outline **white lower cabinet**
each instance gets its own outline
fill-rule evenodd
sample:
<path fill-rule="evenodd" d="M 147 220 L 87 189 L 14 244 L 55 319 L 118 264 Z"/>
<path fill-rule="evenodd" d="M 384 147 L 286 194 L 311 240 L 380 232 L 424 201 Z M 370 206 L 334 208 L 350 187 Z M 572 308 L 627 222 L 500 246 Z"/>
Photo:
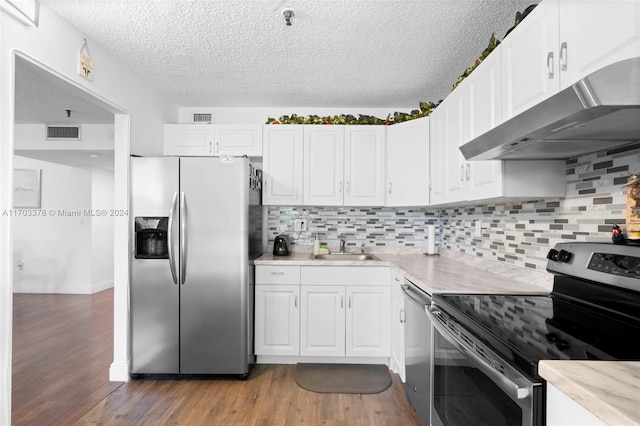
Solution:
<path fill-rule="evenodd" d="M 549 426 L 565 426 L 569 425 L 592 426 L 604 426 L 607 424 L 585 408 L 566 394 L 550 383 L 547 383 L 547 397 L 546 424 Z"/>
<path fill-rule="evenodd" d="M 393 269 L 391 281 L 391 299 L 392 303 L 391 310 L 391 366 L 392 370 L 399 375 L 403 383 L 406 381 L 405 368 L 405 356 L 404 352 L 405 340 L 405 316 L 404 295 L 401 286 L 404 281 L 404 276 L 397 271 Z"/>
<path fill-rule="evenodd" d="M 381 359 L 390 357 L 391 349 L 391 325 L 390 316 L 391 306 L 390 267 L 349 267 L 309 266 L 283 267 L 257 265 L 256 270 L 255 303 L 255 352 L 257 356 L 314 357 L 316 361 L 322 357 L 344 357 Z"/>
<path fill-rule="evenodd" d="M 300 350 L 300 328 L 299 313 L 300 285 L 255 285 L 255 352 L 259 355 L 298 355 Z"/>
<path fill-rule="evenodd" d="M 299 355 L 300 344 L 300 266 L 274 266 L 258 265 L 256 269 L 255 302 L 254 345 L 256 355 Z"/>
<path fill-rule="evenodd" d="M 345 288 L 341 286 L 301 286 L 302 306 L 300 324 L 301 322 L 301 342 L 300 355 L 306 356 L 310 355 L 321 356 L 345 356 Z"/>

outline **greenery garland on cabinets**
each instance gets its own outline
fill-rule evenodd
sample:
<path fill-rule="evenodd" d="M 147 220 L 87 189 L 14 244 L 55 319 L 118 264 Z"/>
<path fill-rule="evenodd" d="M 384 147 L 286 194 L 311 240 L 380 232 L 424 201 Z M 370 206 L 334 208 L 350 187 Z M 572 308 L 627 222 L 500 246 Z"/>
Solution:
<path fill-rule="evenodd" d="M 500 40 L 495 36 L 495 32 L 491 36 L 489 43 L 487 47 L 477 59 L 473 62 L 457 80 L 452 86 L 453 91 L 464 79 L 470 75 L 473 70 L 479 66 L 500 43 Z M 534 9 L 536 5 L 535 4 L 528 6 L 522 13 L 517 11 L 514 25 L 506 32 L 504 38 Z"/>
<path fill-rule="evenodd" d="M 266 124 L 318 124 L 373 125 L 390 125 L 428 116 L 437 106 L 441 101 L 435 103 L 430 101 L 428 102 L 420 102 L 419 109 L 413 110 L 409 113 L 395 112 L 389 115 L 384 119 L 368 115 L 359 115 L 356 117 L 352 114 L 332 116 L 319 116 L 315 115 L 303 116 L 299 116 L 295 114 L 282 116 L 278 118 L 268 118 Z M 500 40 L 496 37 L 494 32 L 491 36 L 488 46 L 474 62 L 465 71 L 452 86 L 452 90 L 456 88 L 485 58 L 500 44 Z M 528 6 L 522 13 L 517 11 L 514 25 L 505 33 L 505 37 L 535 8 L 536 4 Z"/>
<path fill-rule="evenodd" d="M 345 115 L 327 116 L 319 116 L 315 115 L 303 116 L 299 116 L 295 114 L 282 116 L 276 119 L 269 117 L 266 124 L 333 124 L 356 125 L 390 125 L 428 116 L 436 107 L 440 103 L 428 102 L 420 102 L 419 109 L 413 110 L 409 113 L 397 112 L 390 114 L 384 119 L 368 115 L 358 115 L 358 117 L 350 114 Z"/>

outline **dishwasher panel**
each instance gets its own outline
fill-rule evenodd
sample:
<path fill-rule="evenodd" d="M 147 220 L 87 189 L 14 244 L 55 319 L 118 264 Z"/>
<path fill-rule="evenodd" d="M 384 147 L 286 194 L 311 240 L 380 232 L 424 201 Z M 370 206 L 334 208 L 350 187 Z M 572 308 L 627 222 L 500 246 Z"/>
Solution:
<path fill-rule="evenodd" d="M 406 318 L 405 327 L 405 365 L 406 375 L 405 392 L 409 401 L 422 421 L 423 425 L 430 425 L 431 367 L 432 335 L 432 324 L 424 308 L 431 304 L 431 297 L 406 279 L 402 288 L 404 293 Z"/>

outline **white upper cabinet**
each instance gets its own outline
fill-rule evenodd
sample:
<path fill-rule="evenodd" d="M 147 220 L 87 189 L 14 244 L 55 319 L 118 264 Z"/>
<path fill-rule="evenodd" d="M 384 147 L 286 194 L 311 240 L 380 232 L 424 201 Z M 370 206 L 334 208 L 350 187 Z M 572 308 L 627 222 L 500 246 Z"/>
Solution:
<path fill-rule="evenodd" d="M 303 125 L 264 125 L 263 182 L 263 205 L 301 205 L 303 201 Z"/>
<path fill-rule="evenodd" d="M 386 127 L 386 169 L 385 206 L 425 206 L 429 204 L 429 170 L 430 166 L 429 155 L 429 116 Z"/>
<path fill-rule="evenodd" d="M 239 156 L 262 156 L 262 125 L 223 125 L 201 124 L 164 124 L 164 155 L 187 156 L 218 156 L 222 155 Z"/>
<path fill-rule="evenodd" d="M 467 136 L 469 131 L 469 109 L 468 86 L 463 82 L 431 113 L 431 136 L 430 140 L 431 150 L 431 174 L 432 188 L 430 200 L 432 205 L 458 202 L 466 199 L 467 175 L 467 164 L 458 147 Z"/>
<path fill-rule="evenodd" d="M 558 19 L 558 0 L 545 0 L 538 4 L 535 8 L 501 43 L 502 54 L 502 103 L 504 120 L 515 116 L 546 99 L 557 92 L 560 86 L 560 76 L 558 68 L 558 50 L 559 44 Z"/>
<path fill-rule="evenodd" d="M 636 0 L 562 0 L 559 4 L 560 40 L 559 61 L 561 88 L 567 87 L 584 77 L 605 66 L 622 60 L 640 56 L 640 2 Z"/>
<path fill-rule="evenodd" d="M 432 182 L 431 205 L 454 204 L 481 201 L 564 196 L 565 161 L 466 161 L 459 150 L 460 145 L 495 125 L 500 114 L 499 78 L 500 46 L 439 105 L 430 116 L 431 120 L 431 160 Z M 488 93 L 492 87 L 497 90 L 495 94 Z"/>
<path fill-rule="evenodd" d="M 502 65 L 501 60 L 502 48 L 500 44 L 463 83 L 467 86 L 462 96 L 467 96 L 470 107 L 468 111 L 468 128 L 463 130 L 463 136 L 460 145 L 488 131 L 502 122 Z M 466 161 L 464 178 L 467 182 L 467 198 L 486 199 L 502 196 L 503 162 L 495 159 L 494 161 Z"/>
<path fill-rule="evenodd" d="M 636 0 L 544 0 L 501 42 L 503 71 L 503 119 L 508 119 L 524 111 L 599 69 L 622 60 L 640 56 L 640 3 Z"/>
<path fill-rule="evenodd" d="M 304 177 L 303 204 L 308 205 L 337 206 L 347 205 L 380 206 L 384 204 L 384 157 L 385 135 L 383 126 L 310 125 L 304 127 Z"/>
<path fill-rule="evenodd" d="M 165 156 L 213 156 L 213 148 L 214 132 L 213 125 L 207 124 L 164 124 L 164 147 L 163 151 Z"/>
<path fill-rule="evenodd" d="M 262 131 L 263 125 L 214 125 L 214 156 L 226 155 L 233 156 L 262 156 L 263 152 L 263 144 Z"/>
<path fill-rule="evenodd" d="M 344 176 L 345 184 L 344 205 L 351 206 L 384 206 L 385 127 L 378 125 L 373 126 L 359 125 L 345 126 Z"/>
<path fill-rule="evenodd" d="M 343 205 L 344 183 L 343 177 L 344 165 L 344 126 L 340 125 L 314 126 L 304 126 L 304 181 L 303 203 L 307 205 L 330 206 Z"/>

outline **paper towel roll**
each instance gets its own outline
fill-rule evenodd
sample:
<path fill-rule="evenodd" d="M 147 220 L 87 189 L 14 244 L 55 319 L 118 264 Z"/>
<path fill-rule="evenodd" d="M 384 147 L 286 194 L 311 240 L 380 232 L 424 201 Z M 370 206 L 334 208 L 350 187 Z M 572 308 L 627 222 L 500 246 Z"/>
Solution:
<path fill-rule="evenodd" d="M 433 225 L 428 225 L 427 228 L 427 254 L 436 254 L 435 241 L 435 226 Z"/>

